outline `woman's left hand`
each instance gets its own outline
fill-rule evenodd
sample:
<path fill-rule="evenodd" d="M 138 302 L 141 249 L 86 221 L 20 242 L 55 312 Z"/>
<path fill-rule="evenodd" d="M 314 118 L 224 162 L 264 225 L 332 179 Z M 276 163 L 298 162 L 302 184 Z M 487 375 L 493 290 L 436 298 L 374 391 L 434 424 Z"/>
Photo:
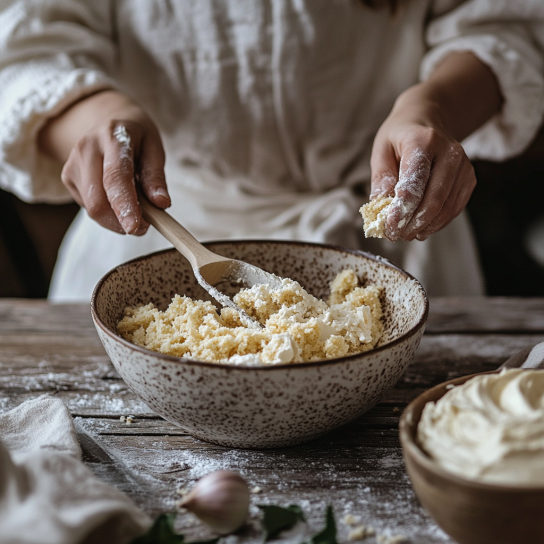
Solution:
<path fill-rule="evenodd" d="M 371 199 L 381 195 L 395 196 L 387 218 L 385 233 L 389 240 L 422 240 L 446 226 L 464 209 L 476 185 L 474 170 L 461 145 L 446 131 L 440 118 L 440 113 L 433 104 L 403 102 L 401 97 L 392 112 L 380 128 L 374 142 L 371 159 L 372 175 Z"/>
<path fill-rule="evenodd" d="M 476 185 L 475 173 L 469 160 L 459 142 L 473 132 L 500 110 L 503 100 L 497 80 L 492 71 L 471 52 L 452 52 L 435 69 L 427 81 L 413 86 L 399 96 L 390 114 L 380 128 L 375 139 L 371 157 L 372 179 L 371 199 L 381 194 L 395 197 L 387 218 L 385 233 L 390 240 L 422 240 L 446 226 L 464 209 Z"/>

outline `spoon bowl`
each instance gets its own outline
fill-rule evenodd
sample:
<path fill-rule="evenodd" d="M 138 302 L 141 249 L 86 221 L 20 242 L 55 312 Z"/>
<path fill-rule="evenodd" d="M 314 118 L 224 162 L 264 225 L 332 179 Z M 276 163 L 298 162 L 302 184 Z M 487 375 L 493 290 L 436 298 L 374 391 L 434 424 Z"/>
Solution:
<path fill-rule="evenodd" d="M 262 325 L 247 314 L 243 309 L 239 308 L 227 294 L 218 288 L 219 285 L 234 284 L 239 287 L 250 288 L 255 285 L 264 284 L 277 288 L 281 286 L 281 279 L 276 275 L 269 273 L 258 267 L 242 261 L 225 257 L 212 252 L 201 244 L 185 228 L 166 212 L 150 203 L 144 195 L 139 193 L 140 204 L 144 218 L 174 246 L 190 263 L 198 283 L 221 305 L 235 309 L 239 314 L 243 324 L 250 328 L 257 329 L 263 329 Z"/>

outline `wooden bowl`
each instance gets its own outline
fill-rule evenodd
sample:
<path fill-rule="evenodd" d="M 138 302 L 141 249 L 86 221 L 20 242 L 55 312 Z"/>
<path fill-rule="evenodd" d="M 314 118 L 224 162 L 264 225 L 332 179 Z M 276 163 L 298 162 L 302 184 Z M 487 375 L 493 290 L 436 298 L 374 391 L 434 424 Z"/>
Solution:
<path fill-rule="evenodd" d="M 510 486 L 477 482 L 456 475 L 442 468 L 423 451 L 416 440 L 418 424 L 425 404 L 430 401 L 436 401 L 446 393 L 449 385 L 461 385 L 474 376 L 491 373 L 482 373 L 455 379 L 441 384 L 423 393 L 408 405 L 400 420 L 400 435 L 406 467 L 416 494 L 421 503 L 442 529 L 460 544 L 531 544 L 544 543 L 544 487 Z"/>
<path fill-rule="evenodd" d="M 168 356 L 136 346 L 117 335 L 117 327 L 125 307 L 151 303 L 164 310 L 176 293 L 206 300 L 207 294 L 197 283 L 188 262 L 175 250 L 158 252 L 121 265 L 110 272 L 98 283 L 92 298 L 92 316 L 99 335 L 114 366 L 130 388 L 160 415 L 195 437 L 230 447 L 260 448 L 286 446 L 309 440 L 356 418 L 377 403 L 396 383 L 410 362 L 422 336 L 428 312 L 427 298 L 421 285 L 405 272 L 386 261 L 362 252 L 309 243 L 258 241 L 233 241 L 206 245 L 214 252 L 252 263 L 278 275 L 298 280 L 310 293 L 320 298 L 328 296 L 330 282 L 342 269 L 351 268 L 367 283 L 383 286 L 384 334 L 378 346 L 373 350 L 340 358 L 308 363 L 259 366 L 235 366 Z"/>

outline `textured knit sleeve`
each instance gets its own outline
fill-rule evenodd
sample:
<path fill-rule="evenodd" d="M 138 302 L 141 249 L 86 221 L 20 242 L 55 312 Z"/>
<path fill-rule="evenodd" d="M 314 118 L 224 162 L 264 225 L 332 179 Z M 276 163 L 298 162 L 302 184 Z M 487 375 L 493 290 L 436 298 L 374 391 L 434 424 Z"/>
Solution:
<path fill-rule="evenodd" d="M 37 134 L 45 122 L 79 99 L 94 92 L 116 86 L 110 76 L 115 62 L 115 49 L 113 43 L 109 0 L 28 0 L 14 1 L 0 0 L 0 186 L 27 201 L 62 202 L 70 199 L 68 192 L 60 182 L 60 166 L 40 152 L 37 146 Z"/>
<path fill-rule="evenodd" d="M 421 77 L 424 81 L 445 57 L 453 51 L 470 51 L 491 69 L 497 78 L 504 101 L 500 112 L 465 140 L 462 144 L 471 159 L 504 160 L 520 153 L 530 144 L 541 124 L 544 113 L 544 53 L 542 45 L 542 35 L 544 31 L 544 0 L 470 0 L 430 20 L 426 36 L 430 48 L 422 63 Z"/>

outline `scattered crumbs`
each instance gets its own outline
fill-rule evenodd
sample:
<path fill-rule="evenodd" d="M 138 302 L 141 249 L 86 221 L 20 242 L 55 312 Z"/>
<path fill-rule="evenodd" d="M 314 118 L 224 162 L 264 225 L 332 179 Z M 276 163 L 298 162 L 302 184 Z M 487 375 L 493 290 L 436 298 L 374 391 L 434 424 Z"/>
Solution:
<path fill-rule="evenodd" d="M 197 519 L 193 516 L 189 517 L 188 516 L 185 520 L 184 525 L 190 527 L 198 524 L 199 523 Z"/>
<path fill-rule="evenodd" d="M 390 536 L 382 534 L 381 534 L 377 536 L 376 540 L 377 544 L 402 544 L 406 542 L 407 540 L 405 536 L 403 535 L 396 535 Z"/>
<path fill-rule="evenodd" d="M 348 535 L 348 540 L 352 541 L 365 539 L 367 536 L 371 536 L 375 534 L 373 527 L 368 527 L 364 525 L 359 525 L 350 531 Z"/>
<path fill-rule="evenodd" d="M 262 489 L 260 488 L 262 487 L 256 486 L 252 488 L 251 491 L 252 494 L 257 494 L 261 493 Z"/>
<path fill-rule="evenodd" d="M 205 447 L 198 441 L 190 441 L 187 448 L 172 449 L 172 442 L 158 435 L 149 439 L 146 448 L 140 450 L 138 456 L 128 455 L 120 459 L 129 474 L 153 491 L 153 504 L 163 511 L 178 511 L 176 525 L 181 533 L 187 527 L 187 537 L 200 536 L 189 526 L 200 527 L 200 522 L 178 507 L 177 501 L 182 502 L 175 489 L 186 487 L 190 490 L 197 480 L 210 472 L 223 469 L 237 472 L 250 483 L 250 489 L 260 482 L 263 495 L 255 495 L 250 505 L 250 527 L 252 538 L 243 542 L 257 542 L 262 535 L 260 531 L 260 511 L 256 505 L 266 492 L 271 503 L 296 502 L 302 509 L 308 520 L 308 525 L 300 524 L 293 529 L 289 539 L 281 540 L 287 544 L 295 544 L 305 541 L 309 531 L 318 531 L 322 526 L 323 515 L 328 504 L 333 503 L 339 526 L 339 542 L 346 544 L 377 544 L 375 535 L 370 537 L 368 525 L 366 540 L 348 541 L 348 532 L 361 524 L 346 527 L 342 522 L 347 513 L 358 514 L 381 535 L 405 534 L 407 542 L 428 542 L 450 544 L 451 540 L 420 507 L 406 476 L 401 451 L 385 448 L 380 456 L 387 459 L 388 468 L 383 464 L 377 474 L 384 483 L 393 479 L 405 482 L 402 486 L 377 488 L 370 485 L 370 478 L 360 476 L 366 465 L 358 465 L 351 473 L 346 471 L 343 462 L 310 458 L 305 462 L 314 472 L 317 487 L 305 493 L 293 484 L 293 475 L 299 466 L 288 450 L 265 451 L 261 450 L 232 450 L 227 448 Z M 103 430 L 110 431 L 111 420 L 92 421 L 87 418 L 75 417 L 76 427 L 96 436 Z M 164 478 L 163 473 L 180 466 L 186 466 L 187 470 Z M 241 544 L 242 537 L 235 535 L 225 539 L 223 544 Z M 119 453 L 104 441 L 103 445 L 112 456 Z M 136 411 L 126 406 L 116 413 L 132 414 Z M 265 483 L 261 478 L 261 467 L 270 471 Z M 331 493 L 327 487 L 336 484 L 337 490 Z M 282 467 L 281 473 L 276 469 Z"/>
<path fill-rule="evenodd" d="M 366 536 L 366 527 L 363 525 L 356 527 L 349 532 L 348 536 L 348 540 L 353 541 L 359 540 L 363 540 Z"/>
<path fill-rule="evenodd" d="M 118 396 L 111 396 L 111 394 L 100 393 L 90 394 L 77 394 L 72 398 L 66 398 L 65 401 L 68 407 L 71 412 L 79 414 L 83 411 L 89 410 L 93 413 L 99 412 L 102 413 L 124 413 L 153 414 L 152 410 L 143 403 L 140 399 L 134 398 L 124 399 Z M 124 395 L 125 391 L 118 394 Z"/>
<path fill-rule="evenodd" d="M 250 503 L 249 508 L 249 512 L 251 517 L 259 516 L 260 519 L 260 514 L 262 513 L 258 506 L 255 504 Z M 250 520 L 249 523 L 255 524 L 255 525 L 258 529 L 260 526 L 260 521 L 255 520 L 253 521 Z"/>
<path fill-rule="evenodd" d="M 348 515 L 345 515 L 343 520 L 346 525 L 353 526 L 357 524 L 360 520 L 360 516 L 355 516 L 351 514 L 346 514 Z"/>
<path fill-rule="evenodd" d="M 186 487 L 181 487 L 176 490 L 176 492 L 177 494 L 183 496 L 187 495 L 189 493 L 190 489 Z"/>
<path fill-rule="evenodd" d="M 118 384 L 117 383 L 113 384 L 109 384 L 109 390 L 110 394 L 116 394 L 126 389 L 122 384 Z"/>
<path fill-rule="evenodd" d="M 400 408 L 396 407 L 394 407 L 392 411 L 395 412 L 399 412 L 400 410 Z"/>

